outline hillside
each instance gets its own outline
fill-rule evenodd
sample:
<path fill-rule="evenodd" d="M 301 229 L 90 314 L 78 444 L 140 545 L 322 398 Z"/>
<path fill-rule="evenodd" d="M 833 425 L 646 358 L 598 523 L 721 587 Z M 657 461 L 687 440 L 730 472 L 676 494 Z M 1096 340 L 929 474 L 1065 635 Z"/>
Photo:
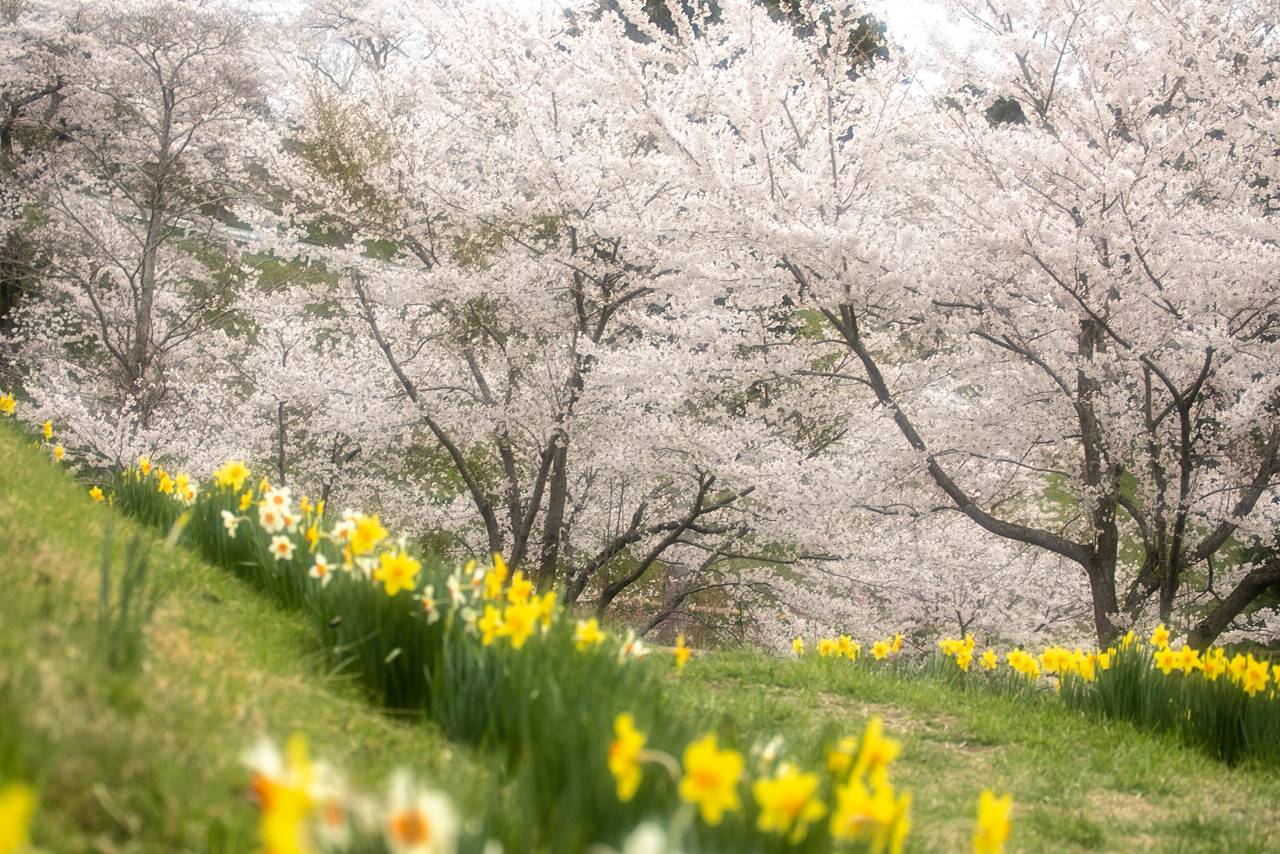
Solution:
<path fill-rule="evenodd" d="M 0 425 L 0 580 L 6 595 L 0 631 L 0 782 L 16 778 L 34 782 L 40 801 L 34 840 L 47 851 L 252 851 L 257 822 L 240 756 L 259 734 L 306 734 L 314 752 L 344 767 L 358 786 L 376 790 L 397 765 L 450 792 L 464 815 L 495 811 L 494 799 L 508 795 L 484 749 L 451 743 L 430 721 L 397 719 L 380 712 L 356 682 L 328 675 L 315 632 L 299 613 L 280 609 L 224 570 L 201 562 L 100 503 L 7 425 Z M 791 744 L 858 731 L 873 714 L 904 744 L 894 781 L 913 792 L 911 851 L 956 851 L 968 848 L 976 795 L 985 786 L 1014 796 L 1012 851 L 1263 851 L 1275 848 L 1267 833 L 1280 824 L 1280 776 L 1262 769 L 1228 767 L 1175 741 L 1119 723 L 1088 720 L 1050 698 L 1026 700 L 954 687 L 918 674 L 899 676 L 852 667 L 840 659 L 792 661 L 745 649 L 697 654 L 682 674 L 666 676 L 669 698 L 688 718 L 747 739 L 775 732 Z M 105 662 L 96 621 L 103 536 L 110 526 L 116 572 L 134 535 L 150 547 L 152 571 L 165 592 L 150 626 L 144 667 L 136 674 L 114 672 Z"/>

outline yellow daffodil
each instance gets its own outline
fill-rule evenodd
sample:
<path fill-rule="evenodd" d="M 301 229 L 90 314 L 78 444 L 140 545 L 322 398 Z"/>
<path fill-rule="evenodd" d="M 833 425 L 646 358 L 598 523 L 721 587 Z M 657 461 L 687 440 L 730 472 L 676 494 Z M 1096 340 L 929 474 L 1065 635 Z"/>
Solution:
<path fill-rule="evenodd" d="M 57 462 L 61 462 L 64 459 L 65 453 L 64 445 L 58 444 L 53 448 L 53 454 L 54 458 Z"/>
<path fill-rule="evenodd" d="M 1249 654 L 1247 665 L 1240 681 L 1242 689 L 1246 694 L 1252 698 L 1265 688 L 1270 676 L 1270 668 L 1266 662 L 1257 660 Z"/>
<path fill-rule="evenodd" d="M 825 658 L 832 657 L 838 654 L 839 650 L 838 640 L 831 638 L 821 638 L 818 644 L 818 653 L 820 657 Z"/>
<path fill-rule="evenodd" d="M 1208 652 L 1202 657 L 1201 666 L 1202 675 L 1209 681 L 1215 681 L 1228 669 L 1225 654 L 1220 648 Z"/>
<path fill-rule="evenodd" d="M 891 644 L 891 653 L 896 654 L 901 650 L 903 642 L 903 637 L 900 633 L 896 633 Z"/>
<path fill-rule="evenodd" d="M 152 470 L 152 462 L 148 456 L 140 456 L 137 463 L 137 467 L 142 476 L 145 477 L 149 476 Z"/>
<path fill-rule="evenodd" d="M 1153 632 L 1150 638 L 1150 643 L 1159 650 L 1168 647 L 1170 639 L 1170 632 L 1162 622 Z"/>
<path fill-rule="evenodd" d="M 785 763 L 772 778 L 759 779 L 753 784 L 752 793 L 761 810 L 756 827 L 762 832 L 786 835 L 791 844 L 798 844 L 808 832 L 809 826 L 827 815 L 827 806 L 816 796 L 820 780 L 816 774 L 802 772 Z"/>
<path fill-rule="evenodd" d="M 792 651 L 796 657 L 803 657 L 804 651 L 804 640 L 800 637 L 795 637 L 792 642 Z"/>
<path fill-rule="evenodd" d="M 549 591 L 540 597 L 537 597 L 539 620 L 541 627 L 544 632 L 549 629 L 555 616 L 557 600 L 555 591 Z"/>
<path fill-rule="evenodd" d="M 351 533 L 349 545 L 354 555 L 358 556 L 368 554 L 389 534 L 381 524 L 378 515 L 367 516 L 361 515 L 355 520 L 354 529 Z"/>
<path fill-rule="evenodd" d="M 576 623 L 574 635 L 574 643 L 578 652 L 584 652 L 590 648 L 598 646 L 606 639 L 595 617 L 588 620 L 580 620 Z"/>
<path fill-rule="evenodd" d="M 37 804 L 35 792 L 31 787 L 20 783 L 12 783 L 0 788 L 0 854 L 17 854 L 27 849 L 30 842 L 30 828 Z"/>
<path fill-rule="evenodd" d="M 876 641 L 872 646 L 871 653 L 873 658 L 878 661 L 886 659 L 890 653 L 891 649 L 890 643 L 883 641 Z"/>
<path fill-rule="evenodd" d="M 513 575 L 507 592 L 508 603 L 515 605 L 521 605 L 528 602 L 534 591 L 534 585 L 525 578 L 522 571 L 516 571 Z"/>
<path fill-rule="evenodd" d="M 249 510 L 253 503 L 254 497 L 254 490 L 251 488 L 241 495 L 239 506 L 239 511 L 243 513 Z"/>
<path fill-rule="evenodd" d="M 157 490 L 163 494 L 173 494 L 175 485 L 170 475 L 165 470 L 159 470 L 158 475 L 158 479 Z"/>
<path fill-rule="evenodd" d="M 502 619 L 501 612 L 491 604 L 486 604 L 483 614 L 477 624 L 477 628 L 482 632 L 482 645 L 487 646 L 492 645 L 502 626 Z"/>
<path fill-rule="evenodd" d="M 690 648 L 686 644 L 684 635 L 680 632 L 677 636 L 673 651 L 676 667 L 678 671 L 682 671 L 687 663 L 692 653 Z"/>
<path fill-rule="evenodd" d="M 883 780 L 869 787 L 862 778 L 855 776 L 836 790 L 836 808 L 832 815 L 829 831 L 837 841 L 860 841 L 869 844 L 872 851 L 899 853 L 902 849 L 909 824 L 910 799 L 908 793 L 896 798 L 893 788 Z"/>
<path fill-rule="evenodd" d="M 213 472 L 214 479 L 219 486 L 229 489 L 233 492 L 239 492 L 251 474 L 244 461 L 240 460 L 230 460 Z"/>
<path fill-rule="evenodd" d="M 1039 665 L 1035 657 L 1020 649 L 1015 649 L 1006 654 L 1006 659 L 1010 668 L 1032 680 L 1037 679 L 1040 675 Z"/>
<path fill-rule="evenodd" d="M 1001 854 L 1009 837 L 1011 828 L 1010 816 L 1012 808 L 1012 798 L 1010 794 L 998 798 L 989 790 L 984 789 L 980 796 L 977 813 L 977 821 L 973 839 L 974 854 Z"/>
<path fill-rule="evenodd" d="M 93 486 L 88 492 L 89 495 L 92 501 L 96 503 L 100 503 L 104 501 L 105 496 L 101 488 L 97 486 Z"/>
<path fill-rule="evenodd" d="M 640 763 L 640 756 L 646 741 L 646 736 L 635 728 L 633 716 L 628 713 L 621 713 L 616 718 L 614 724 L 615 739 L 610 746 L 607 759 L 608 767 L 616 782 L 617 794 L 620 801 L 626 802 L 631 800 L 637 791 L 642 778 Z"/>
<path fill-rule="evenodd" d="M 1203 664 L 1198 651 L 1188 645 L 1183 645 L 1179 651 L 1179 665 L 1185 674 L 1189 674 L 1196 670 L 1202 669 Z"/>
<path fill-rule="evenodd" d="M 393 596 L 404 590 L 413 590 L 416 586 L 417 577 L 421 567 L 421 563 L 402 551 L 380 554 L 378 565 L 373 574 L 374 580 L 383 582 L 385 594 Z"/>
<path fill-rule="evenodd" d="M 873 781 L 887 776 L 887 768 L 897 758 L 901 751 L 901 743 L 895 739 L 883 737 L 883 720 L 878 716 L 872 716 L 868 721 L 864 731 L 856 763 L 853 772 L 853 776 L 868 775 Z"/>
<path fill-rule="evenodd" d="M 53 437 L 53 426 L 51 420 L 46 420 L 42 426 L 42 434 L 45 442 L 51 441 Z"/>
<path fill-rule="evenodd" d="M 538 603 L 527 602 L 509 605 L 505 610 L 500 635 L 509 638 L 513 649 L 520 649 L 533 633 L 538 623 L 539 611 Z"/>
<path fill-rule="evenodd" d="M 1180 669 L 1180 655 L 1166 646 L 1157 651 L 1154 657 L 1155 666 L 1166 676 L 1170 674 L 1176 669 Z"/>
<path fill-rule="evenodd" d="M 0 395 L 0 414 L 7 416 L 13 416 L 16 408 L 16 401 L 12 393 L 8 393 Z"/>
<path fill-rule="evenodd" d="M 983 670 L 990 671 L 995 670 L 998 665 L 998 659 L 994 649 L 988 648 L 979 659 L 979 663 Z"/>
<path fill-rule="evenodd" d="M 737 811 L 741 806 L 737 785 L 743 769 L 743 759 L 740 753 L 728 749 L 720 750 L 715 734 L 708 734 L 689 744 L 684 751 L 683 760 L 684 774 L 679 785 L 679 795 L 682 800 L 697 806 L 704 821 L 711 825 L 719 825 L 726 811 Z"/>
<path fill-rule="evenodd" d="M 851 736 L 846 736 L 839 739 L 827 749 L 826 759 L 828 772 L 838 780 L 843 779 L 852 767 L 857 754 L 858 738 Z"/>

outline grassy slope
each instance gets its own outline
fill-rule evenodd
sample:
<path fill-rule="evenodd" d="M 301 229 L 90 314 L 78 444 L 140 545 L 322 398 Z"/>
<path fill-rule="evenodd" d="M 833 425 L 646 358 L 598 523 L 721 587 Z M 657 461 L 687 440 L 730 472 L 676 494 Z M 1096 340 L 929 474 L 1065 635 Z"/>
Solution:
<path fill-rule="evenodd" d="M 857 732 L 870 714 L 884 717 L 887 731 L 903 739 L 903 752 L 895 767 L 895 781 L 914 792 L 912 850 L 959 851 L 967 849 L 977 794 L 984 785 L 1015 796 L 1013 851 L 1080 851 L 1245 852 L 1280 851 L 1274 832 L 1280 825 L 1280 775 L 1262 769 L 1230 768 L 1168 739 L 1137 730 L 1127 723 L 1091 721 L 1072 713 L 1050 696 L 1041 701 L 1023 701 L 978 690 L 965 691 L 937 682 L 848 667 L 844 662 L 813 659 L 799 663 L 740 652 L 711 656 L 689 667 L 680 693 L 682 701 L 705 712 L 708 720 L 765 719 L 780 733 L 827 726 L 838 732 Z"/>
<path fill-rule="evenodd" d="M 355 686 L 324 677 L 313 640 L 298 614 L 284 614 L 226 573 L 162 545 L 156 537 L 103 506 L 91 504 L 84 490 L 31 450 L 10 425 L 0 424 L 0 639 L 0 780 L 18 773 L 37 782 L 41 799 L 35 840 L 49 851 L 253 851 L 256 814 L 246 795 L 246 774 L 238 759 L 261 731 L 280 739 L 294 731 L 308 735 L 314 754 L 341 764 L 362 787 L 379 787 L 397 764 L 411 767 L 425 779 L 445 783 L 465 803 L 475 803 L 486 788 L 486 766 L 427 726 L 391 720 L 370 708 Z M 168 591 L 153 622 L 147 668 L 132 681 L 106 672 L 94 654 L 96 601 L 104 522 L 112 520 L 118 556 L 127 537 L 139 532 L 152 543 L 151 569 Z"/>
<path fill-rule="evenodd" d="M 365 786 L 378 785 L 392 765 L 403 764 L 455 792 L 465 812 L 490 790 L 484 763 L 440 738 L 430 726 L 391 721 L 371 710 L 355 687 L 324 678 L 308 631 L 296 614 L 283 613 L 221 571 L 155 543 L 152 564 L 171 589 L 154 623 L 148 670 L 132 684 L 107 676 L 93 656 L 93 619 L 103 522 L 113 517 L 117 543 L 139 529 L 86 498 L 82 490 L 27 448 L 5 424 L 0 434 L 0 591 L 0 779 L 12 773 L 15 762 L 37 778 L 43 797 L 37 839 L 51 851 L 252 850 L 253 816 L 237 756 L 258 731 L 307 733 L 316 753 L 344 765 Z M 1089 722 L 1050 702 L 1029 703 L 817 661 L 798 663 L 742 652 L 697 657 L 674 688 L 676 698 L 708 721 L 752 732 L 858 731 L 867 715 L 879 714 L 905 745 L 895 778 L 915 792 L 914 851 L 953 851 L 966 849 L 976 794 L 985 784 L 1016 798 L 1013 851 L 1275 851 L 1269 830 L 1280 825 L 1280 778 L 1248 768 L 1229 769 L 1167 740 L 1118 724 Z"/>

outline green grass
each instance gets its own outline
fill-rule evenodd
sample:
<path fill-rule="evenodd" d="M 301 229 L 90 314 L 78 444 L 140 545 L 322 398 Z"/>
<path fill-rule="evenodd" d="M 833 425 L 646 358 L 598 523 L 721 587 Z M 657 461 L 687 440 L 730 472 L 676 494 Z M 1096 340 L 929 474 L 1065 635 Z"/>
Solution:
<path fill-rule="evenodd" d="M 482 809 L 490 791 L 489 764 L 447 740 L 429 723 L 398 721 L 373 709 L 355 682 L 327 676 L 310 626 L 299 614 L 282 611 L 227 573 L 197 561 L 187 550 L 167 548 L 152 531 L 124 519 L 106 506 L 92 504 L 82 488 L 28 448 L 17 431 L 0 426 L 0 571 L 0 781 L 19 778 L 35 784 L 41 796 L 34 841 L 48 851 L 214 851 L 235 854 L 256 850 L 256 815 L 239 755 L 263 732 L 279 739 L 295 731 L 308 736 L 314 754 L 345 768 L 357 786 L 380 790 L 394 766 L 411 767 L 424 781 L 447 786 L 467 812 Z M 131 535 L 149 540 L 151 575 L 165 592 L 149 628 L 146 660 L 137 676 L 114 674 L 98 653 L 98 589 L 104 527 L 110 519 L 117 573 Z"/>
<path fill-rule="evenodd" d="M 503 772 L 499 744 L 460 745 L 422 715 L 387 715 L 367 684 L 332 674 L 332 661 L 321 652 L 323 633 L 299 611 L 281 607 L 232 574 L 163 545 L 156 534 L 87 499 L 84 489 L 29 449 L 17 431 L 0 424 L 0 585 L 0 782 L 16 776 L 35 782 L 42 798 L 35 840 L 48 851 L 253 851 L 256 818 L 238 756 L 260 732 L 307 734 L 315 754 L 345 768 L 359 787 L 377 790 L 393 767 L 404 766 L 453 795 L 464 815 L 476 816 L 510 843 L 523 825 L 549 821 L 532 806 L 563 783 L 561 770 L 542 782 L 528 764 Z M 914 795 L 910 851 L 958 851 L 967 849 L 977 795 L 984 786 L 1015 795 L 1013 851 L 1274 851 L 1270 831 L 1280 824 L 1280 775 L 1246 763 L 1233 768 L 1185 746 L 1174 734 L 1160 735 L 1072 711 L 1052 697 L 1021 699 L 836 660 L 790 661 L 743 650 L 698 655 L 681 677 L 661 676 L 666 713 L 684 728 L 715 729 L 744 749 L 776 733 L 812 764 L 815 745 L 838 735 L 858 733 L 872 714 L 885 719 L 887 734 L 905 742 L 892 777 Z M 98 648 L 98 584 L 104 528 L 110 519 L 117 570 L 133 534 L 148 538 L 151 575 L 163 591 L 137 674 L 113 672 Z M 606 705 L 587 695 L 564 698 L 568 708 L 592 709 Z M 628 815 L 603 793 L 601 808 Z M 604 727 L 601 713 L 577 715 Z M 641 721 L 655 710 L 636 708 Z"/>
<path fill-rule="evenodd" d="M 679 684 L 677 700 L 714 722 L 749 720 L 801 738 L 814 731 L 858 732 L 869 715 L 881 715 L 889 732 L 904 740 L 903 754 L 895 765 L 895 782 L 913 791 L 913 827 L 909 851 L 960 851 L 968 845 L 976 794 L 983 786 L 1015 796 L 1011 851 L 1084 851 L 1241 852 L 1277 850 L 1274 829 L 1280 826 L 1280 773 L 1247 763 L 1233 768 L 1181 743 L 1175 734 L 1160 735 L 1137 729 L 1127 722 L 1101 720 L 1069 710 L 1052 696 L 1027 701 L 979 689 L 965 690 L 915 676 L 897 677 L 871 664 L 852 666 L 846 661 L 811 658 L 801 662 L 763 657 L 750 650 L 710 654 L 692 664 Z"/>

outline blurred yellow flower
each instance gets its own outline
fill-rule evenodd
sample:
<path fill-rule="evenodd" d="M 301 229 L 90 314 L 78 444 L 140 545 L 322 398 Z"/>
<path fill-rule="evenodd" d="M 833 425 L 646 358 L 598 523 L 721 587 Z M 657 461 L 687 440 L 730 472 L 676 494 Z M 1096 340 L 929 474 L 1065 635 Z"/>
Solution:
<path fill-rule="evenodd" d="M 883 641 L 876 641 L 872 646 L 871 652 L 874 659 L 878 661 L 883 660 L 891 653 L 891 647 L 890 643 Z"/>
<path fill-rule="evenodd" d="M 863 734 L 861 746 L 853 772 L 853 776 L 858 777 L 867 774 L 873 781 L 887 777 L 887 767 L 897 758 L 901 751 L 901 744 L 899 740 L 883 737 L 883 720 L 878 716 L 872 716 L 868 721 Z"/>
<path fill-rule="evenodd" d="M 16 402 L 12 393 L 0 395 L 0 414 L 8 416 L 13 416 L 16 408 Z"/>
<path fill-rule="evenodd" d="M 583 652 L 592 647 L 600 645 L 606 638 L 600 628 L 596 617 L 585 621 L 579 620 L 575 625 L 574 640 L 577 651 Z"/>
<path fill-rule="evenodd" d="M 616 782 L 618 799 L 624 802 L 630 801 L 634 797 L 642 778 L 642 773 L 639 760 L 646 741 L 645 735 L 636 729 L 632 715 L 628 713 L 621 713 L 616 718 L 614 724 L 615 739 L 610 745 L 607 760 L 608 767 Z"/>
<path fill-rule="evenodd" d="M 719 825 L 726 811 L 737 811 L 741 806 L 737 785 L 743 769 L 743 759 L 740 753 L 729 749 L 720 750 L 715 734 L 709 734 L 687 745 L 683 757 L 684 774 L 679 785 L 679 795 L 682 800 L 697 806 L 704 821 L 711 825 Z"/>
<path fill-rule="evenodd" d="M 838 779 L 843 779 L 852 767 L 854 760 L 857 755 L 858 739 L 852 736 L 845 736 L 837 740 L 833 745 L 828 748 L 826 758 L 828 772 Z"/>
<path fill-rule="evenodd" d="M 1179 651 L 1179 665 L 1185 674 L 1189 674 L 1196 670 L 1201 669 L 1203 665 L 1198 651 L 1188 645 L 1183 645 Z"/>
<path fill-rule="evenodd" d="M 995 670 L 998 665 L 998 659 L 994 649 L 988 648 L 982 655 L 979 660 L 980 666 L 985 670 L 990 671 Z"/>
<path fill-rule="evenodd" d="M 137 466 L 143 477 L 149 476 L 152 469 L 152 463 L 149 457 L 145 456 L 139 456 Z"/>
<path fill-rule="evenodd" d="M 87 492 L 94 503 L 100 503 L 104 501 L 104 494 L 101 488 L 97 486 L 94 486 Z"/>
<path fill-rule="evenodd" d="M 827 814 L 827 806 L 817 797 L 818 787 L 818 774 L 804 773 L 785 763 L 773 777 L 758 780 L 751 786 L 751 791 L 760 807 L 760 816 L 755 825 L 763 833 L 774 833 L 785 834 L 792 845 L 799 843 L 809 831 L 809 826 Z"/>
<path fill-rule="evenodd" d="M 477 625 L 482 634 L 482 644 L 486 646 L 492 645 L 502 627 L 502 619 L 500 611 L 492 605 L 486 603 L 484 612 Z"/>
<path fill-rule="evenodd" d="M 42 426 L 42 433 L 43 437 L 46 442 L 51 441 L 53 436 L 53 426 L 51 420 L 46 420 Z"/>
<path fill-rule="evenodd" d="M 53 450 L 53 456 L 56 461 L 61 462 L 65 455 L 65 450 L 62 444 L 57 444 Z"/>
<path fill-rule="evenodd" d="M 802 657 L 804 653 L 804 640 L 800 637 L 795 637 L 792 642 L 792 652 L 798 657 Z"/>
<path fill-rule="evenodd" d="M 673 650 L 673 653 L 677 670 L 681 671 L 683 670 L 692 654 L 692 650 L 687 646 L 684 634 L 680 632 L 677 636 Z"/>
<path fill-rule="evenodd" d="M 1202 676 L 1209 681 L 1215 681 L 1228 669 L 1225 654 L 1221 649 L 1214 649 L 1206 653 L 1202 658 L 1201 667 Z"/>
<path fill-rule="evenodd" d="M 1166 646 L 1157 651 L 1154 657 L 1154 664 L 1163 674 L 1167 676 L 1180 667 L 1180 655 Z"/>
<path fill-rule="evenodd" d="M 910 798 L 906 793 L 896 799 L 892 786 L 883 780 L 870 786 L 861 777 L 855 776 L 836 790 L 836 808 L 832 816 L 830 830 L 833 837 L 841 841 L 861 841 L 869 844 L 872 851 L 880 852 L 888 851 L 898 854 L 902 849 L 908 827 Z"/>
<path fill-rule="evenodd" d="M 555 614 L 557 599 L 555 591 L 549 591 L 542 596 L 537 598 L 539 618 L 541 626 L 544 631 L 550 628 L 552 622 Z"/>
<path fill-rule="evenodd" d="M 1253 697 L 1265 688 L 1270 676 L 1270 669 L 1266 661 L 1259 661 L 1249 654 L 1247 665 L 1241 679 L 1241 687 L 1248 696 Z"/>
<path fill-rule="evenodd" d="M 1150 638 L 1150 643 L 1158 649 L 1162 649 L 1168 646 L 1170 638 L 1170 632 L 1162 622 L 1153 632 Z"/>
<path fill-rule="evenodd" d="M 528 602 L 533 593 L 534 585 L 529 581 L 524 578 L 523 572 L 517 570 L 512 577 L 511 582 L 507 591 L 508 602 L 514 605 L 524 604 Z"/>
<path fill-rule="evenodd" d="M 242 460 L 232 460 L 225 463 L 212 473 L 218 485 L 230 489 L 234 492 L 238 492 L 251 475 L 250 471 Z"/>
<path fill-rule="evenodd" d="M 835 656 L 839 651 L 839 646 L 837 641 L 832 638 L 820 638 L 818 645 L 818 652 L 819 656 L 825 658 Z"/>
<path fill-rule="evenodd" d="M 253 503 L 254 497 L 254 490 L 251 488 L 241 496 L 239 504 L 239 511 L 243 513 L 249 510 Z"/>
<path fill-rule="evenodd" d="M 373 579 L 383 582 L 385 594 L 393 596 L 404 590 L 414 590 L 420 569 L 421 563 L 402 551 L 380 554 L 377 568 L 373 574 Z"/>
<path fill-rule="evenodd" d="M 1012 796 L 1008 795 L 998 798 L 989 790 L 984 789 L 980 796 L 977 813 L 977 822 L 973 839 L 974 854 L 1002 854 L 1005 844 L 1009 837 L 1011 828 L 1010 814 L 1012 809 Z"/>
<path fill-rule="evenodd" d="M 36 796 L 32 787 L 19 783 L 12 783 L 0 789 L 0 854 L 16 854 L 26 849 L 30 841 L 30 828 L 36 808 Z"/>
<path fill-rule="evenodd" d="M 502 625 L 499 634 L 510 639 L 511 644 L 514 649 L 520 649 L 532 634 L 537 625 L 540 609 L 538 603 L 526 602 L 525 603 L 509 605 L 504 612 Z"/>
<path fill-rule="evenodd" d="M 172 494 L 175 486 L 174 481 L 166 471 L 160 469 L 159 474 L 159 481 L 157 487 L 158 491 L 163 494 Z"/>
<path fill-rule="evenodd" d="M 350 536 L 350 547 L 353 553 L 358 556 L 370 553 L 388 534 L 387 530 L 382 526 L 377 515 L 367 516 L 362 515 L 355 519 L 354 528 Z"/>

